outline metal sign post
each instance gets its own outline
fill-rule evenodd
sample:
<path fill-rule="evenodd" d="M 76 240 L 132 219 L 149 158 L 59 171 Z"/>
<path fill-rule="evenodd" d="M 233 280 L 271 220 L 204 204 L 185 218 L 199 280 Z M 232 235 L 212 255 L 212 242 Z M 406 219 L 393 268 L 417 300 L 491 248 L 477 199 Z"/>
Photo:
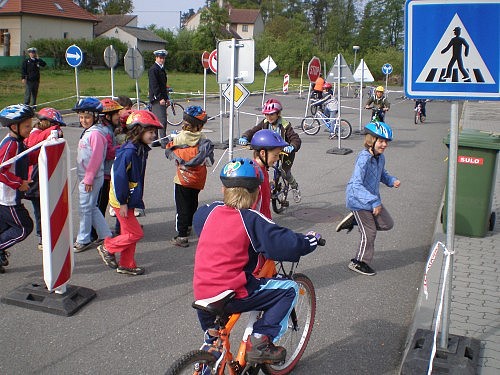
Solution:
<path fill-rule="evenodd" d="M 388 79 L 388 75 L 392 73 L 393 69 L 392 65 L 388 63 L 387 63 L 383 65 L 382 69 L 382 73 L 385 74 L 385 89 L 387 93 Z M 386 95 L 387 97 L 387 94 Z"/>
<path fill-rule="evenodd" d="M 265 74 L 263 92 L 261 104 L 261 108 L 264 106 L 267 81 L 268 74 L 274 70 L 277 66 L 276 64 L 270 55 L 268 55 L 266 59 L 263 60 L 260 64 L 261 67 Z"/>
<path fill-rule="evenodd" d="M 130 77 L 130 78 L 135 79 L 136 91 L 136 95 L 137 103 L 139 103 L 139 87 L 138 80 L 144 71 L 144 61 L 142 56 L 137 47 L 133 48 L 129 48 L 126 53 L 124 59 L 124 66 L 125 70 Z"/>
<path fill-rule="evenodd" d="M 111 95 L 113 99 L 115 98 L 114 89 L 114 69 L 118 62 L 118 57 L 116 52 L 112 44 L 105 49 L 104 54 L 104 60 L 106 65 L 110 68 L 111 68 Z"/>
<path fill-rule="evenodd" d="M 209 69 L 209 59 L 210 55 L 208 51 L 204 51 L 202 55 L 201 60 L 203 68 L 204 77 L 203 86 L 203 108 L 206 109 L 206 83 L 207 73 L 207 69 Z"/>

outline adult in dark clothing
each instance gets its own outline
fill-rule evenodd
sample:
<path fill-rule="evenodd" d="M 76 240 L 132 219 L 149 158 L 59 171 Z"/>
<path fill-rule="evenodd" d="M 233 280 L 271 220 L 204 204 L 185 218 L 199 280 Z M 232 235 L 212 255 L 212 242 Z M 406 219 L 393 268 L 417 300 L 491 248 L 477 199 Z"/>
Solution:
<path fill-rule="evenodd" d="M 148 72 L 149 84 L 149 100 L 152 106 L 152 111 L 158 118 L 163 127 L 162 129 L 159 129 L 159 142 L 157 141 L 153 142 L 153 146 L 160 146 L 164 149 L 167 143 L 166 134 L 167 119 L 166 112 L 166 106 L 170 105 L 167 88 L 167 76 L 164 65 L 167 54 L 167 50 L 161 49 L 153 52 L 155 56 L 155 63 L 150 68 Z"/>
<path fill-rule="evenodd" d="M 457 62 L 459 69 L 463 76 L 463 80 L 469 79 L 469 74 L 465 69 L 463 64 L 462 55 L 462 46 L 466 47 L 465 48 L 464 54 L 467 58 L 469 51 L 469 45 L 464 38 L 460 37 L 461 31 L 461 27 L 456 27 L 452 30 L 454 31 L 455 37 L 451 39 L 447 47 L 442 50 L 441 53 L 442 54 L 446 53 L 452 47 L 452 58 L 451 58 L 447 68 L 446 75 L 442 78 L 451 78 L 452 71 L 453 65 Z"/>
<path fill-rule="evenodd" d="M 22 82 L 25 86 L 24 104 L 29 105 L 32 99 L 32 106 L 36 107 L 36 103 L 38 91 L 40 80 L 40 66 L 42 67 L 46 66 L 46 62 L 38 57 L 36 48 L 32 47 L 27 50 L 30 57 L 23 61 L 22 68 Z"/>

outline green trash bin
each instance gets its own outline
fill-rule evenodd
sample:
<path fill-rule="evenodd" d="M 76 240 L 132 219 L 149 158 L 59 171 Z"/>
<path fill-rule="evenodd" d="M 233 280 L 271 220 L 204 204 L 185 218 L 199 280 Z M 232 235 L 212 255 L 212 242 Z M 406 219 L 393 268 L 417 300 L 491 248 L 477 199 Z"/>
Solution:
<path fill-rule="evenodd" d="M 473 129 L 464 129 L 458 136 L 458 147 L 456 181 L 455 230 L 455 234 L 472 237 L 484 237 L 488 230 L 493 230 L 495 223 L 495 213 L 491 212 L 497 168 L 497 155 L 500 148 L 500 135 Z M 447 213 L 447 188 L 446 186 L 445 203 L 442 214 L 443 220 L 443 229 L 446 233 Z M 442 141 L 449 147 L 449 136 Z"/>

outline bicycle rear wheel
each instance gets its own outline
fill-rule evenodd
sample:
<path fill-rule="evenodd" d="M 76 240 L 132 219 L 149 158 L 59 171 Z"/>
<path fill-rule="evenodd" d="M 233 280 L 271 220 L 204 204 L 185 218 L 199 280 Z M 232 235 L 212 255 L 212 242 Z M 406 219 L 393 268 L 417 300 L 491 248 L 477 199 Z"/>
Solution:
<path fill-rule="evenodd" d="M 135 99 L 135 101 L 133 101 L 132 109 L 135 110 L 147 110 L 148 108 L 148 104 L 145 102 L 141 100 L 138 103 Z"/>
<path fill-rule="evenodd" d="M 304 132 L 305 133 L 309 135 L 314 135 L 318 133 L 320 129 L 320 124 L 319 120 L 313 117 L 309 116 L 308 116 L 303 119 L 301 123 L 301 127 Z"/>
<path fill-rule="evenodd" d="M 263 365 L 262 370 L 265 374 L 272 375 L 283 375 L 291 372 L 301 358 L 306 348 L 311 335 L 315 319 L 316 305 L 316 301 L 315 290 L 312 282 L 306 275 L 299 273 L 295 273 L 292 278 L 298 284 L 299 290 L 297 302 L 290 316 L 288 324 L 288 329 L 276 344 L 285 347 L 287 352 L 287 358 L 284 364 L 280 365 Z"/>
<path fill-rule="evenodd" d="M 346 120 L 345 119 L 341 119 L 340 122 L 340 135 L 341 139 L 346 139 L 350 137 L 352 133 L 352 127 L 350 123 Z"/>
<path fill-rule="evenodd" d="M 271 200 L 273 211 L 278 214 L 282 213 L 285 209 L 285 208 L 289 206 L 289 202 L 287 201 L 288 189 L 288 181 L 284 180 L 283 175 L 279 174 L 277 178 L 274 181 L 274 188 L 271 192 Z"/>
<path fill-rule="evenodd" d="M 166 110 L 167 112 L 167 123 L 173 126 L 177 126 L 181 124 L 183 120 L 183 114 L 184 110 L 183 106 L 175 102 L 171 105 L 167 106 Z"/>
<path fill-rule="evenodd" d="M 168 370 L 167 369 L 166 375 L 176 375 L 211 374 L 216 362 L 216 357 L 212 354 L 205 351 L 200 350 L 196 350 L 188 353 L 183 356 L 172 364 Z"/>

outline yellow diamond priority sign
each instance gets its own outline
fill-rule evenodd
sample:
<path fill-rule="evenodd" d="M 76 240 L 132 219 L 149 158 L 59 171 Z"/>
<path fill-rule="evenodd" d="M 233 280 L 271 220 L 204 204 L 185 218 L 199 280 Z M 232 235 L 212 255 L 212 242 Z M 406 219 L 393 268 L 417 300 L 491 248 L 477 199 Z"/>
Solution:
<path fill-rule="evenodd" d="M 239 83 L 235 83 L 234 96 L 234 104 L 235 108 L 239 108 L 247 98 L 250 94 L 250 93 L 246 87 Z M 230 103 L 231 99 L 231 85 L 228 85 L 226 89 L 223 91 L 223 95 Z"/>

